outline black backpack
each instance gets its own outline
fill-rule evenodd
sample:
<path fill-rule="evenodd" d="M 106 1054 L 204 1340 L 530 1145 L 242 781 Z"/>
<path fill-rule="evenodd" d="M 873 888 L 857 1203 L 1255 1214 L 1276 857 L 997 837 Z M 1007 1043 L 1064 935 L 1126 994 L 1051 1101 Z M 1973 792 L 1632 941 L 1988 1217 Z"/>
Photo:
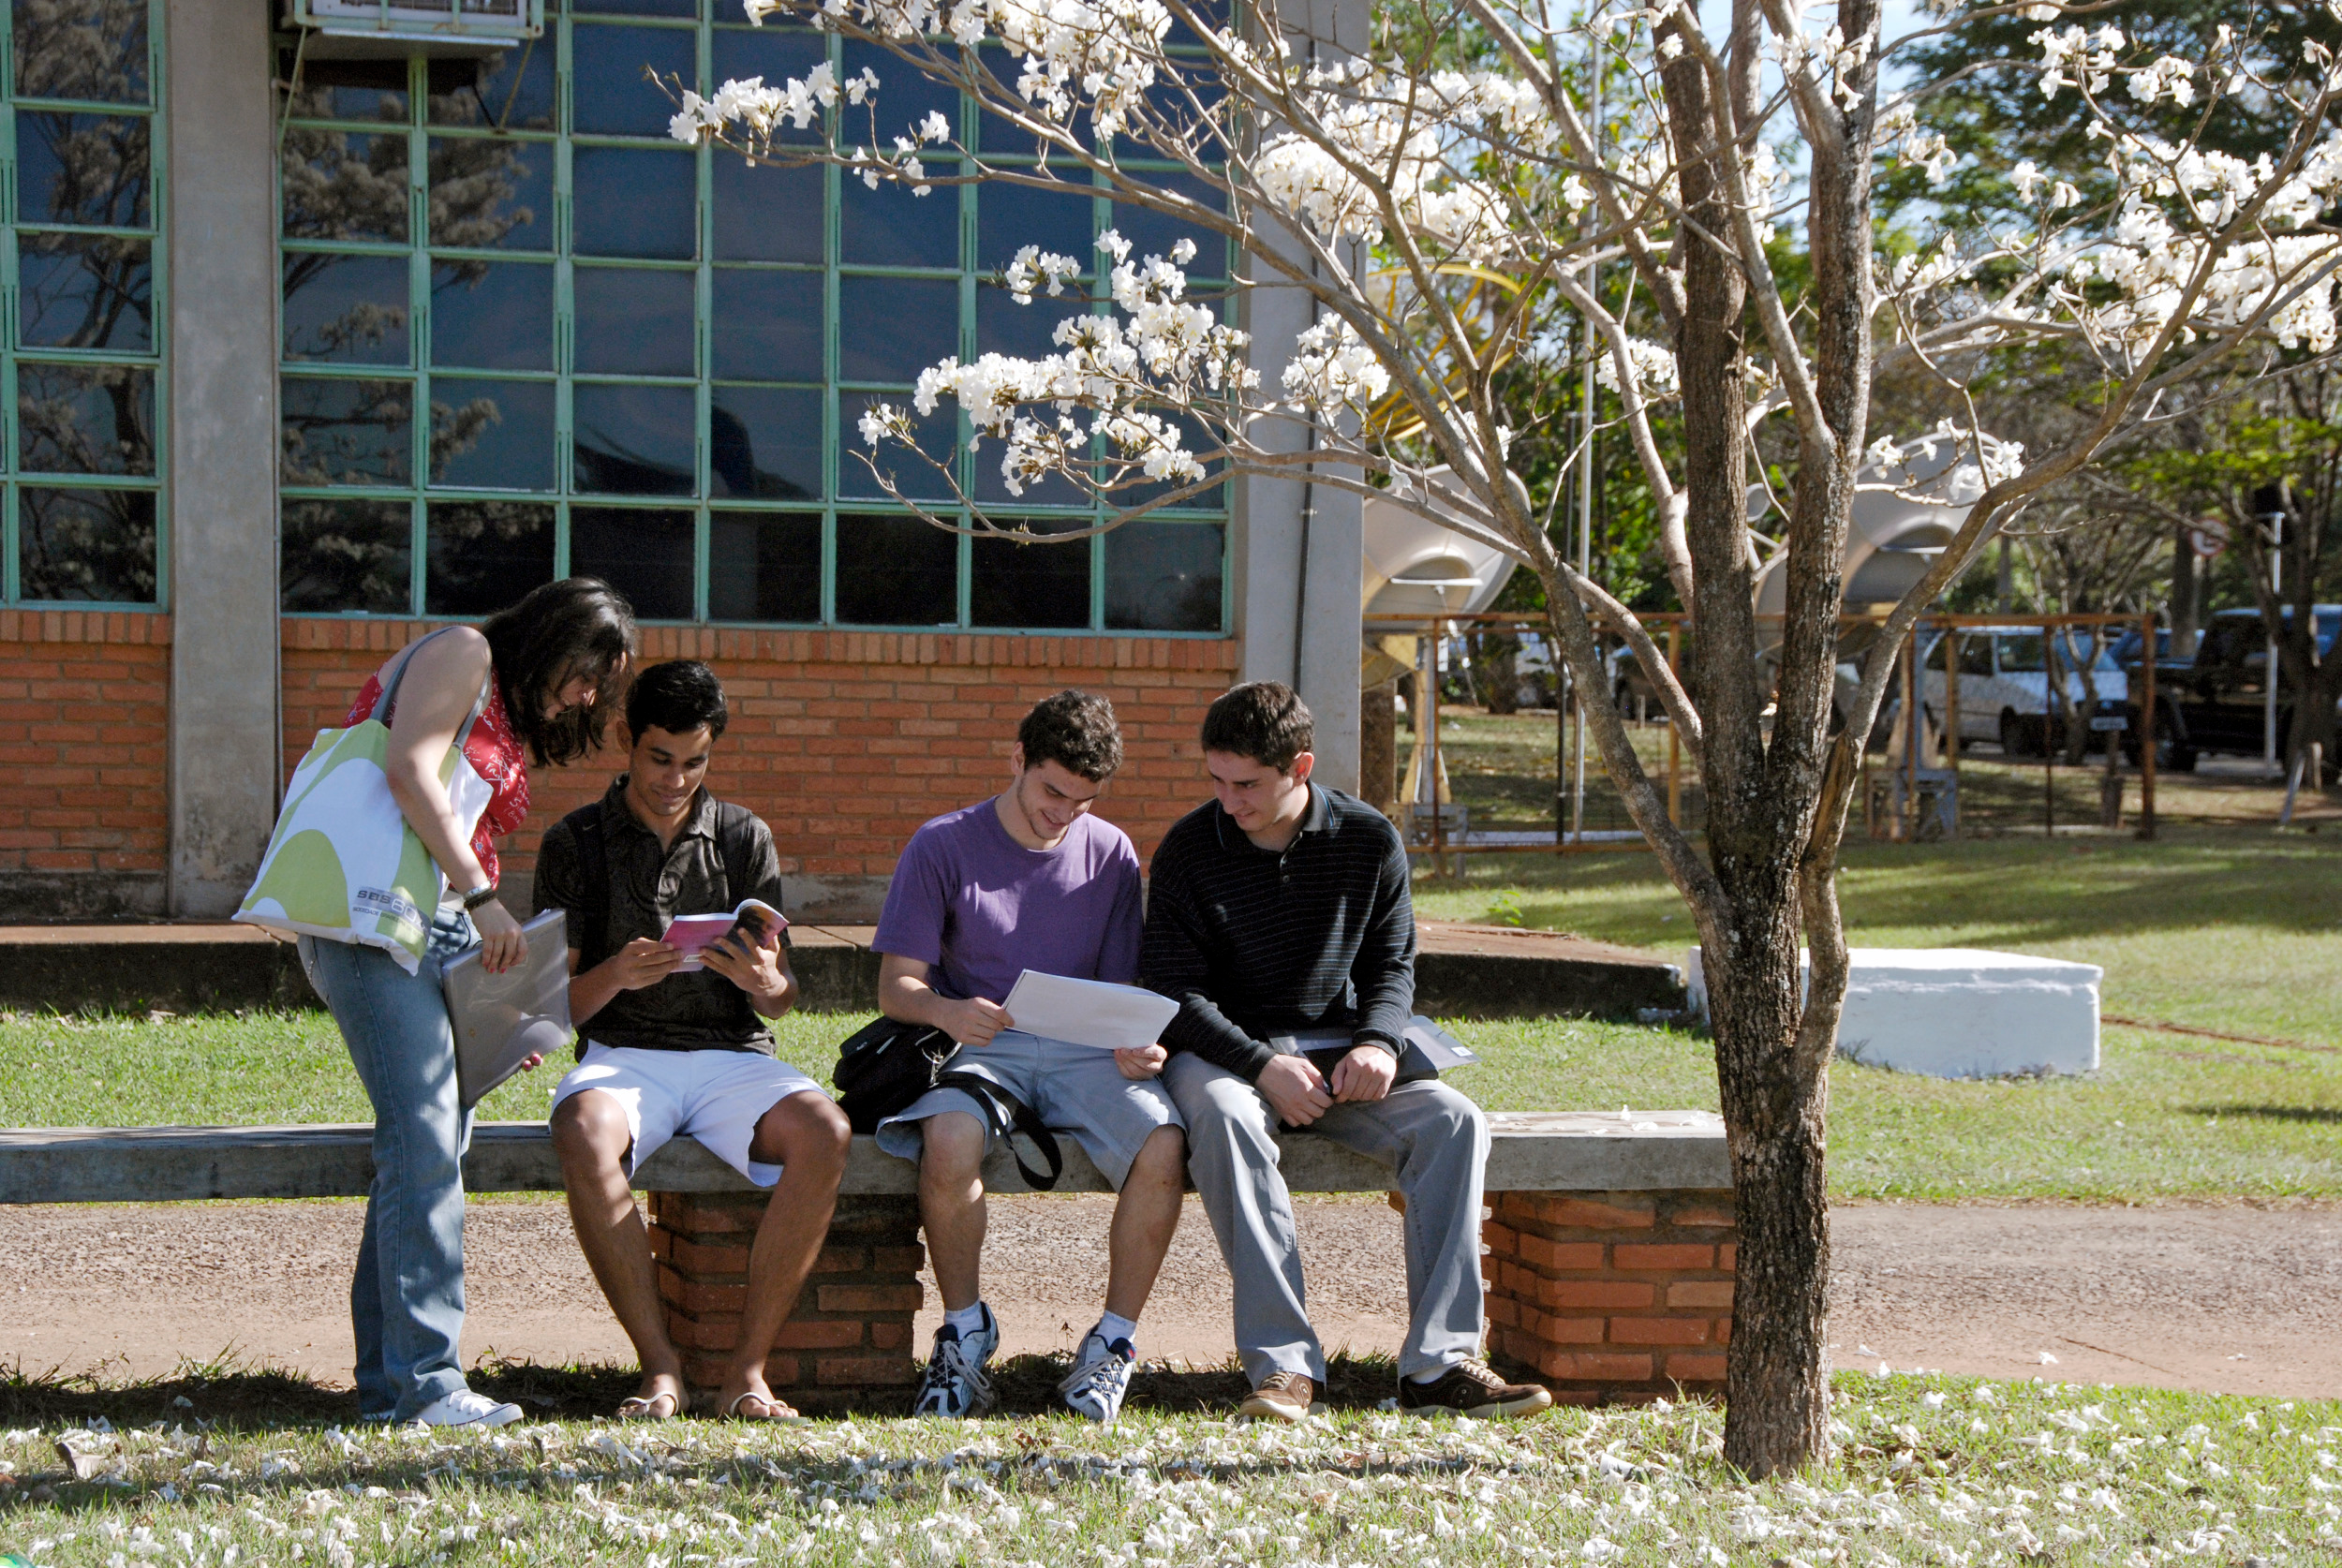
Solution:
<path fill-rule="evenodd" d="M 1024 1181 L 1035 1191 L 1052 1191 L 1062 1173 L 1062 1153 L 1055 1136 L 1030 1107 L 990 1080 L 971 1072 L 947 1070 L 945 1065 L 960 1047 L 939 1028 L 880 1016 L 843 1042 L 833 1075 L 840 1105 L 855 1133 L 873 1133 L 881 1122 L 909 1107 L 933 1087 L 958 1088 L 984 1104 L 994 1133 L 1007 1138 Z M 1014 1142 L 1015 1132 L 1031 1140 L 1047 1167 L 1045 1173 L 1032 1169 Z"/>

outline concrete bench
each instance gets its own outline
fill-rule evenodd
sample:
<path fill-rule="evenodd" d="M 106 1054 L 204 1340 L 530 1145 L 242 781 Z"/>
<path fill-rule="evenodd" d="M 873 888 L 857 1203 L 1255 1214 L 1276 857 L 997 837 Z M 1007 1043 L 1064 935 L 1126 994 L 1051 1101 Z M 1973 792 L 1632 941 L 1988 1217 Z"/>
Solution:
<path fill-rule="evenodd" d="M 1579 1402 L 1721 1390 L 1736 1254 L 1732 1195 L 1721 1118 L 1703 1112 L 1491 1113 L 1487 1267 L 1491 1354 L 1534 1370 L 1564 1398 Z M 0 1205 L 363 1196 L 372 1178 L 371 1129 L 361 1124 L 246 1128 L 0 1129 Z M 855 1138 L 831 1236 L 767 1371 L 807 1411 L 890 1409 L 913 1377 L 912 1317 L 923 1302 L 915 1167 Z M 670 1325 L 695 1387 L 712 1386 L 737 1335 L 749 1250 L 766 1196 L 689 1139 L 662 1148 L 641 1171 Z M 558 1191 L 559 1168 L 542 1122 L 481 1123 L 464 1164 L 472 1193 Z M 1294 1191 L 1381 1191 L 1389 1186 L 1382 1168 L 1311 1133 L 1283 1137 L 1283 1170 Z M 1069 1138 L 1059 1192 L 1107 1191 L 1106 1182 Z M 986 1167 L 988 1191 L 1030 1192 L 1004 1148 Z"/>
<path fill-rule="evenodd" d="M 1979 1078 L 2083 1073 L 2097 1070 L 2099 1062 L 2100 966 L 1993 951 L 1954 948 L 1905 950 L 1856 947 L 1848 951 L 1848 978 L 1836 1040 L 1837 1055 L 1863 1065 L 1945 1078 Z M 1699 948 L 1688 952 L 1689 1006 L 1704 1016 L 1708 1000 Z"/>

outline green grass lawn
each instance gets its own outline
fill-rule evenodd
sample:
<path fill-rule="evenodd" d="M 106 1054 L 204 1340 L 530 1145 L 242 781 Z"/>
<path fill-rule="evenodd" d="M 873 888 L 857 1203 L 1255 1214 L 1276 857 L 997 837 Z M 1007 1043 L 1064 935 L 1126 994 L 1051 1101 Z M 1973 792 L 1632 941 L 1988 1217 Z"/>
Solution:
<path fill-rule="evenodd" d="M 2059 841 L 2001 839 L 1912 846 L 1850 841 L 1840 889 L 1850 939 L 1858 945 L 1885 947 L 1979 946 L 2101 965 L 2104 1012 L 2342 1048 L 2342 836 L 2180 827 L 2151 843 L 2115 837 Z M 1662 954 L 1680 963 L 1693 939 L 1682 902 L 1647 852 L 1595 855 L 1470 857 L 1462 879 L 1419 877 L 1415 894 L 1418 916 L 1566 930 Z M 2203 1052 L 2229 1052 L 2228 1045 L 2197 1043 Z"/>
<path fill-rule="evenodd" d="M 755 1564 L 1258 1565 L 1732 1565 L 2057 1562 L 2144 1564 L 2179 1557 L 2282 1568 L 2328 1561 L 2342 1545 L 2332 1482 L 2342 1406 L 2136 1390 L 1841 1375 L 1832 1462 L 1800 1480 L 1747 1485 L 1720 1462 L 1718 1413 L 1708 1405 L 1555 1413 L 1523 1423 L 1427 1421 L 1353 1407 L 1294 1427 L 1138 1407 L 1106 1431 L 1064 1415 L 1000 1417 L 967 1423 L 858 1419 L 768 1427 L 689 1421 L 628 1427 L 556 1418 L 489 1433 L 329 1427 L 222 1411 L 220 1384 L 199 1379 L 147 1391 L 152 1426 L 50 1413 L 39 1388 L 0 1386 L 0 1404 L 36 1424 L 0 1432 L 0 1552 L 44 1568 L 287 1563 Z M 89 1459 L 87 1480 L 67 1476 L 58 1442 Z"/>

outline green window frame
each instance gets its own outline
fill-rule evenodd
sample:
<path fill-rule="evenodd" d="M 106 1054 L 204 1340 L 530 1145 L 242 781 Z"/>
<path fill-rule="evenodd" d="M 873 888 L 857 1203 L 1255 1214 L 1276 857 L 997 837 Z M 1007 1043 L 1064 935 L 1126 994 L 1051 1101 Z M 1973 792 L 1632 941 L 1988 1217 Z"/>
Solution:
<path fill-rule="evenodd" d="M 1230 616 L 1226 501 L 1165 511 L 1084 543 L 1035 547 L 952 536 L 917 519 L 872 484 L 854 423 L 869 399 L 904 401 L 919 366 L 945 354 L 1042 344 L 1068 299 L 1013 305 L 992 281 L 1029 229 L 1018 194 L 996 185 L 871 193 L 836 170 L 745 169 L 732 154 L 674 144 L 641 67 L 674 68 L 707 94 L 728 76 L 798 74 L 823 56 L 843 75 L 875 65 L 885 127 L 914 118 L 938 93 L 906 66 L 810 30 L 748 27 L 735 0 L 574 0 L 548 7 L 544 37 L 483 67 L 416 59 L 384 69 L 304 62 L 286 120 L 278 192 L 286 293 L 280 378 L 287 447 L 281 480 L 285 612 L 398 616 L 482 614 L 546 576 L 600 570 L 630 594 L 645 620 L 883 629 L 1224 636 Z M 999 487 L 997 444 L 968 451 L 964 421 L 935 442 L 988 514 L 1045 529 L 1091 526 L 1110 513 L 1075 496 L 1010 497 Z M 1083 246 L 1118 216 L 1104 194 L 1056 201 L 1054 220 Z M 507 331 L 515 312 L 551 309 L 550 336 L 526 342 Z M 991 128 L 963 101 L 956 112 L 971 145 Z M 296 39 L 278 38 L 280 77 L 296 69 Z M 1096 309 L 1105 288 L 1094 272 L 1082 282 Z M 898 481 L 932 474 L 898 458 Z M 922 502 L 957 517 L 947 494 Z"/>
<path fill-rule="evenodd" d="M 165 161 L 163 24 L 160 0 L 92 0 L 69 12 L 14 6 L 0 62 L 0 219 L 7 230 L 0 256 L 0 601 L 15 605 L 156 613 L 169 607 Z"/>

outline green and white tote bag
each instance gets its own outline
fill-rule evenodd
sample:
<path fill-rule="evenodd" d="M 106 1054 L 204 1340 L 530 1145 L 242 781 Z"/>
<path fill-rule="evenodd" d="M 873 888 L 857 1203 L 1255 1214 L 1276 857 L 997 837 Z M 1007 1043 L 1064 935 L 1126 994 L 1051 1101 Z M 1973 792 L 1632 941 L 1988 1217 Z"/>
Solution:
<path fill-rule="evenodd" d="M 367 718 L 346 727 L 322 729 L 293 775 L 258 876 L 233 920 L 289 933 L 382 949 L 408 973 L 417 972 L 446 879 L 395 803 L 383 768 L 391 736 L 388 725 L 376 716 L 389 711 L 417 643 L 402 657 Z M 493 789 L 464 756 L 465 741 L 486 704 L 491 688 L 485 686 L 439 765 L 438 775 L 467 840 L 488 804 Z"/>

